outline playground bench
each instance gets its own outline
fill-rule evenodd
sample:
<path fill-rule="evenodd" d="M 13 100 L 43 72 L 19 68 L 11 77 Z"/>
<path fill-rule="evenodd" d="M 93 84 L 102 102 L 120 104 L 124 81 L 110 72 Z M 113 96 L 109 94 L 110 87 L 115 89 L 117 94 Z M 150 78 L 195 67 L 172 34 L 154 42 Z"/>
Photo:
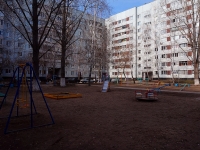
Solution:
<path fill-rule="evenodd" d="M 159 86 L 158 88 L 154 88 L 151 90 L 158 92 L 160 92 L 161 88 Z"/>
<path fill-rule="evenodd" d="M 4 87 L 5 85 L 4 84 L 0 84 L 0 88 Z"/>
<path fill-rule="evenodd" d="M 186 84 L 188 83 L 184 84 L 180 84 L 180 86 L 186 86 L 190 87 L 190 84 Z"/>
<path fill-rule="evenodd" d="M 0 97 L 3 97 L 4 100 L 5 94 L 0 92 Z M 6 102 L 6 98 L 4 102 Z M 3 103 L 2 101 L 1 103 Z M 1 105 L 3 105 L 1 104 Z M 2 107 L 0 106 L 0 107 Z"/>

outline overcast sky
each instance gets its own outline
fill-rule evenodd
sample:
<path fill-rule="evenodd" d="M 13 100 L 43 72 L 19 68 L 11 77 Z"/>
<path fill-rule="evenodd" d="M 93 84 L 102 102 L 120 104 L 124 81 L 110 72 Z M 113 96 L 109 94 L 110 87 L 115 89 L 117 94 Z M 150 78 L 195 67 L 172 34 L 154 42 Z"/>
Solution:
<path fill-rule="evenodd" d="M 107 1 L 112 8 L 112 15 L 113 15 L 126 10 L 131 8 L 143 5 L 146 3 L 148 3 L 153 1 L 155 0 L 107 0 Z"/>

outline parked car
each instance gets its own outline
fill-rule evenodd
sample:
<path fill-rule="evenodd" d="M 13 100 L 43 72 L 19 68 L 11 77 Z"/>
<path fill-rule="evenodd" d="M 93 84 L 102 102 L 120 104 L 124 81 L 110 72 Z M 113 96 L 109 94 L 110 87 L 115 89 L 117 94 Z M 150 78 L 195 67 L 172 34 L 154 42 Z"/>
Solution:
<path fill-rule="evenodd" d="M 89 82 L 88 78 L 85 78 L 81 79 L 79 83 L 88 83 Z"/>
<path fill-rule="evenodd" d="M 79 83 L 88 83 L 89 81 L 89 79 L 88 78 L 84 78 L 82 79 L 81 79 Z M 98 81 L 94 79 L 92 79 L 91 78 L 90 83 L 96 83 Z"/>
<path fill-rule="evenodd" d="M 66 79 L 66 83 L 77 83 L 78 82 L 78 78 L 77 78 L 73 77 L 75 78 L 70 78 Z"/>
<path fill-rule="evenodd" d="M 91 79 L 91 82 L 96 83 L 98 82 L 98 79 Z"/>
<path fill-rule="evenodd" d="M 119 83 L 119 79 L 115 78 L 113 78 L 112 80 L 111 78 L 111 83 Z"/>

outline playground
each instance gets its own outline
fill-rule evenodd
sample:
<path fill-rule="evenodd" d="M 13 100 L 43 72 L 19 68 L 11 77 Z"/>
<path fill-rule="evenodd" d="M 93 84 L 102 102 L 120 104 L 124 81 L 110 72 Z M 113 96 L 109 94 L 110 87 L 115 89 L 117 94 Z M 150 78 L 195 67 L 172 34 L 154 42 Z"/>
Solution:
<path fill-rule="evenodd" d="M 200 149 L 200 132 L 199 128 L 200 124 L 200 86 L 193 86 L 187 87 L 182 91 L 180 91 L 181 87 L 167 86 L 161 89 L 157 96 L 158 101 L 145 102 L 136 100 L 135 95 L 136 90 L 146 91 L 154 86 L 150 85 L 136 85 L 132 86 L 128 85 L 125 86 L 111 85 L 109 92 L 102 92 L 102 85 L 93 85 L 89 87 L 83 84 L 78 84 L 74 86 L 61 87 L 48 84 L 40 86 L 44 93 L 53 93 L 57 92 L 62 93 L 80 93 L 83 97 L 64 99 L 58 99 L 46 98 L 49 108 L 56 124 L 14 132 L 8 134 L 4 134 L 7 118 L 0 118 L 0 145 L 1 149 L 19 150 L 26 149 L 50 150 L 59 149 L 83 149 L 81 150 L 92 149 L 99 150 L 106 149 L 133 150 L 150 149 L 194 149 Z M 33 125 L 49 123 L 51 120 L 42 99 L 40 92 L 33 92 L 34 103 L 38 112 L 34 117 Z M 30 121 L 29 116 L 16 117 L 11 118 L 8 130 L 16 129 L 30 125 Z M 10 90 L 5 102 L 0 111 L 0 117 L 8 116 L 17 87 L 10 88 Z M 29 106 L 18 109 L 21 115 L 28 113 Z M 8 87 L 1 87 L 0 92 L 5 93 Z"/>

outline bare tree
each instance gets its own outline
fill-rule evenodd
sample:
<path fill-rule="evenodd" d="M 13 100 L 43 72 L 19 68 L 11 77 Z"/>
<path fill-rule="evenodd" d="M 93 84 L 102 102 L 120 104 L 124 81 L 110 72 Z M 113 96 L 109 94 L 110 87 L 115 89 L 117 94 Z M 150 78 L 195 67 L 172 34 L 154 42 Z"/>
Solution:
<path fill-rule="evenodd" d="M 87 16 L 86 13 L 90 13 L 90 9 L 99 8 L 100 8 L 105 4 L 103 0 L 63 0 L 63 3 L 60 10 L 62 12 L 58 15 L 61 19 L 61 21 L 56 23 L 54 27 L 55 33 L 56 31 L 57 36 L 55 40 L 61 45 L 61 79 L 60 84 L 61 86 L 65 86 L 65 66 L 67 58 L 72 56 L 76 54 L 80 54 L 80 50 L 76 51 L 73 48 L 77 43 L 80 39 L 81 29 L 81 25 L 83 25 L 85 20 L 87 20 Z M 100 6 L 98 5 L 97 7 L 97 4 L 101 4 Z M 79 36 L 77 35 L 79 32 Z"/>
<path fill-rule="evenodd" d="M 54 39 L 61 47 L 61 77 L 60 84 L 61 86 L 65 86 L 65 66 L 67 57 L 72 56 L 75 52 L 71 48 L 74 43 L 79 39 L 79 37 L 75 37 L 75 35 L 81 23 L 83 17 L 86 11 L 90 5 L 89 1 L 85 0 L 63 0 L 63 2 L 60 8 L 60 12 L 58 16 L 59 19 L 55 22 L 54 26 L 54 30 L 56 34 L 56 38 Z M 81 10 L 76 10 L 79 9 Z"/>
<path fill-rule="evenodd" d="M 57 16 L 60 5 L 62 1 L 59 2 L 55 0 L 29 0 L 31 1 L 23 0 L 7 0 L 3 1 L 3 0 L 0 3 L 3 7 L 0 8 L 4 8 L 0 10 L 10 22 L 15 29 L 20 33 L 25 40 L 29 43 L 32 48 L 33 54 L 32 60 L 33 64 L 33 67 L 37 76 L 39 77 L 39 54 L 40 50 L 48 35 L 52 27 Z"/>
<path fill-rule="evenodd" d="M 194 70 L 194 83 L 195 85 L 199 85 L 199 67 L 200 41 L 200 28 L 199 24 L 200 16 L 200 4 L 199 6 L 200 1 L 198 0 L 182 0 L 170 1 L 162 0 L 161 2 L 161 6 L 168 19 L 167 21 L 167 25 L 173 24 L 172 25 L 174 26 L 168 31 L 176 31 L 176 35 L 180 35 L 185 36 L 185 39 L 180 43 L 179 44 L 180 49 L 182 49 L 189 57 L 189 53 L 192 52 L 193 56 L 187 58 L 193 62 Z"/>

